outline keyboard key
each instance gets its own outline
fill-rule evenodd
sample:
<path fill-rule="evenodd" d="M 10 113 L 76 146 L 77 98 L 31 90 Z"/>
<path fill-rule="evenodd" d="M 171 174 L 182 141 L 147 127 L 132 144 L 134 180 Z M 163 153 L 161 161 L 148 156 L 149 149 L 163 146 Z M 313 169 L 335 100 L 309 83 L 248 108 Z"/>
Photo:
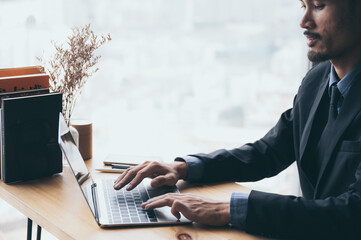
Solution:
<path fill-rule="evenodd" d="M 152 222 L 157 222 L 159 221 L 155 218 L 149 218 L 149 221 Z"/>
<path fill-rule="evenodd" d="M 148 218 L 145 216 L 139 216 L 140 221 L 143 222 L 148 222 Z"/>
<path fill-rule="evenodd" d="M 126 223 L 131 223 L 131 219 L 129 218 L 125 218 L 121 220 L 123 221 L 121 222 Z"/>
<path fill-rule="evenodd" d="M 120 215 L 121 215 L 119 211 L 115 212 L 112 212 L 113 217 L 120 217 Z"/>

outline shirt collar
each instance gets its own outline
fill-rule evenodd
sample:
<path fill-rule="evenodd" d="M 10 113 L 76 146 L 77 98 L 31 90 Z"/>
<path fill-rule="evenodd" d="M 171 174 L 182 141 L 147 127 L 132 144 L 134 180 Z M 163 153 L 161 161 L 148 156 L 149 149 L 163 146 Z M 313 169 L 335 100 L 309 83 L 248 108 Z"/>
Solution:
<path fill-rule="evenodd" d="M 343 97 L 344 98 L 345 98 L 354 80 L 361 72 L 361 62 L 360 62 L 347 74 L 340 80 L 336 73 L 333 65 L 331 64 L 330 78 L 329 85 L 329 94 L 332 85 L 337 84 L 337 86 L 339 90 Z"/>

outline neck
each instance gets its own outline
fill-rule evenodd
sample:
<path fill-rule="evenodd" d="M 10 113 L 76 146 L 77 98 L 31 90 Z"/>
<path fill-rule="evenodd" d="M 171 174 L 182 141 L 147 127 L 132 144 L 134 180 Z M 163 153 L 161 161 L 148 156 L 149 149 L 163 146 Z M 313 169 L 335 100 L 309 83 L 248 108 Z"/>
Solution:
<path fill-rule="evenodd" d="M 351 71 L 352 69 L 352 67 L 348 66 L 344 66 L 344 64 L 339 64 L 336 62 L 331 60 L 331 62 L 333 65 L 336 73 L 340 80 L 341 79 L 345 76 L 348 74 L 347 73 Z"/>
<path fill-rule="evenodd" d="M 332 63 L 339 78 L 340 79 L 341 79 L 347 75 L 360 61 L 361 63 L 361 43 L 358 47 L 353 49 L 348 52 L 350 53 L 331 59 L 330 62 Z"/>

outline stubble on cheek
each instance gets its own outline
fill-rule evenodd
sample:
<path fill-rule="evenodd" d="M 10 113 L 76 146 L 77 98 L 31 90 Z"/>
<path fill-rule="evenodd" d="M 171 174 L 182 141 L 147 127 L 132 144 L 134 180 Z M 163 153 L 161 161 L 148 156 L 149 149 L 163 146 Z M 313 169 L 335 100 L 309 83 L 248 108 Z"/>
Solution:
<path fill-rule="evenodd" d="M 332 59 L 338 57 L 343 54 L 341 50 L 346 46 L 337 46 L 343 44 L 342 42 L 338 43 L 339 38 L 346 37 L 346 32 L 348 32 L 344 30 L 350 28 L 350 18 L 345 18 L 345 16 L 340 16 L 337 22 L 333 22 L 338 18 L 330 18 L 319 26 L 322 26 L 322 30 L 318 33 L 322 36 L 316 50 L 309 49 L 308 56 L 309 60 L 316 63 Z"/>

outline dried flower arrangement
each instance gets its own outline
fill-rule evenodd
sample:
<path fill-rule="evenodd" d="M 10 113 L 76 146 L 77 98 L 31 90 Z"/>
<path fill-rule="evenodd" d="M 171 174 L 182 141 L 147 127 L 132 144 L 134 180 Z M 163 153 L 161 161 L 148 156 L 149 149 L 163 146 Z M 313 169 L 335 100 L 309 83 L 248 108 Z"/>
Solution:
<path fill-rule="evenodd" d="M 94 55 L 94 51 L 111 39 L 110 34 L 98 37 L 90 28 L 90 23 L 84 27 L 80 28 L 73 28 L 71 35 L 67 37 L 67 46 L 59 45 L 52 41 L 52 43 L 55 48 L 55 52 L 53 56 L 51 56 L 49 61 L 44 61 L 43 57 L 38 57 L 38 60 L 44 64 L 50 78 L 49 80 L 50 90 L 53 92 L 59 92 L 63 93 L 63 114 L 68 124 L 74 109 L 77 98 L 80 96 L 82 89 L 90 76 L 99 70 L 95 66 L 98 62 L 100 55 Z"/>

